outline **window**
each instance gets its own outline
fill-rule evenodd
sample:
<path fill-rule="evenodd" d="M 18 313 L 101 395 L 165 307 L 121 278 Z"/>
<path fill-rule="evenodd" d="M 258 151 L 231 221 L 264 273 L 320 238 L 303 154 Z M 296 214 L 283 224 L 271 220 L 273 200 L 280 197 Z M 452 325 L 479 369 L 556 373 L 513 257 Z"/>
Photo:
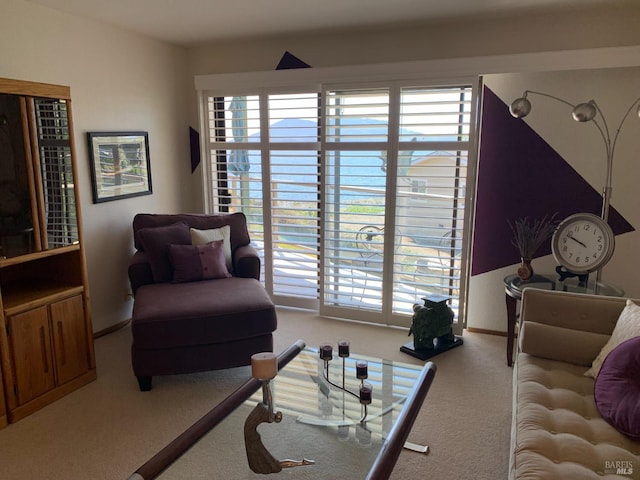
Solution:
<path fill-rule="evenodd" d="M 324 314 L 395 325 L 409 325 L 413 305 L 424 296 L 446 296 L 455 311 L 460 305 L 466 186 L 474 89 L 470 85 L 414 86 L 393 83 L 369 88 L 359 87 L 300 89 L 291 93 L 272 92 L 225 96 L 210 93 L 205 96 L 210 150 L 210 206 L 213 211 L 243 211 L 247 216 L 252 240 L 263 257 L 262 279 L 277 304 L 319 309 Z"/>

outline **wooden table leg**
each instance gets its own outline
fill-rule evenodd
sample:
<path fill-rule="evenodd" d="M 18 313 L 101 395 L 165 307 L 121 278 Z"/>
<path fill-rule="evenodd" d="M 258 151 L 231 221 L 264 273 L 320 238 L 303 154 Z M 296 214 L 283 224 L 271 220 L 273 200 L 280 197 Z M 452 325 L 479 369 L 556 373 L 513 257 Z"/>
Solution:
<path fill-rule="evenodd" d="M 508 366 L 513 366 L 513 352 L 515 333 L 516 317 L 516 313 L 517 299 L 509 294 L 505 294 L 506 307 L 507 311 L 507 362 Z"/>

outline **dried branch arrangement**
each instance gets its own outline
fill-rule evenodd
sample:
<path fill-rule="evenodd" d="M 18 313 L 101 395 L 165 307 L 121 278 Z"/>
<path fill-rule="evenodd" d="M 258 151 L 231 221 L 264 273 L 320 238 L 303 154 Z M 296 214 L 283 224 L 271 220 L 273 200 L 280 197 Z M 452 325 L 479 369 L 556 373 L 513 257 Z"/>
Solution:
<path fill-rule="evenodd" d="M 555 212 L 550 218 L 546 214 L 542 219 L 529 221 L 527 217 L 516 220 L 513 224 L 509 221 L 509 225 L 514 235 L 512 243 L 518 250 L 522 259 L 532 259 L 535 254 L 545 241 L 551 237 L 559 222 L 555 220 Z"/>

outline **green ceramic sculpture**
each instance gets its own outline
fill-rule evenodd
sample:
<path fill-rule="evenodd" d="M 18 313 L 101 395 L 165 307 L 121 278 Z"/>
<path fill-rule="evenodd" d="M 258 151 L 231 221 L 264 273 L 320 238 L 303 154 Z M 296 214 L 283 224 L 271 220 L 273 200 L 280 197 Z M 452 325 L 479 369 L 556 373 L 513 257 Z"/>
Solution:
<path fill-rule="evenodd" d="M 452 325 L 454 314 L 453 310 L 447 305 L 447 298 L 439 297 L 428 298 L 424 297 L 424 305 L 415 304 L 413 307 L 414 313 L 410 330 L 409 335 L 413 334 L 414 338 L 414 348 L 418 350 L 428 350 L 451 343 L 455 341 Z"/>

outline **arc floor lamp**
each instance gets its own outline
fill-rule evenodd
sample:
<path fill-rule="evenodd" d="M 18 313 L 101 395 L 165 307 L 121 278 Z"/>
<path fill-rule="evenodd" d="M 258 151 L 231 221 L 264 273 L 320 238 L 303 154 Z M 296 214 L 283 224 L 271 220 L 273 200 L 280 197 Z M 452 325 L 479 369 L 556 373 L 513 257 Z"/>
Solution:
<path fill-rule="evenodd" d="M 640 119 L 640 96 L 634 100 L 626 111 L 612 136 L 605 117 L 597 103 L 593 100 L 575 105 L 559 97 L 538 91 L 525 90 L 522 96 L 513 101 L 509 108 L 511 115 L 517 118 L 523 118 L 531 112 L 531 103 L 527 97 L 531 94 L 549 98 L 558 101 L 571 107 L 572 118 L 579 123 L 592 122 L 596 126 L 605 145 L 606 159 L 606 173 L 605 182 L 602 193 L 602 201 L 601 218 L 608 223 L 610 204 L 612 192 L 612 181 L 613 161 L 617 140 L 623 125 L 635 106 L 637 115 Z M 596 282 L 600 281 L 602 269 L 598 269 Z"/>
<path fill-rule="evenodd" d="M 512 102 L 509 109 L 512 116 L 518 118 L 522 118 L 528 115 L 531 111 L 531 103 L 527 97 L 528 95 L 533 94 L 553 99 L 571 107 L 573 119 L 578 122 L 592 122 L 597 128 L 601 136 L 605 146 L 606 158 L 606 173 L 605 182 L 602 194 L 603 201 L 602 203 L 601 218 L 606 221 L 608 220 L 609 209 L 612 190 L 612 179 L 613 161 L 617 140 L 622 127 L 627 118 L 634 108 L 637 107 L 636 114 L 640 119 L 640 96 L 635 100 L 626 111 L 612 137 L 606 119 L 597 103 L 593 100 L 575 105 L 561 98 L 546 93 L 528 90 L 525 90 L 522 97 L 518 98 Z"/>

